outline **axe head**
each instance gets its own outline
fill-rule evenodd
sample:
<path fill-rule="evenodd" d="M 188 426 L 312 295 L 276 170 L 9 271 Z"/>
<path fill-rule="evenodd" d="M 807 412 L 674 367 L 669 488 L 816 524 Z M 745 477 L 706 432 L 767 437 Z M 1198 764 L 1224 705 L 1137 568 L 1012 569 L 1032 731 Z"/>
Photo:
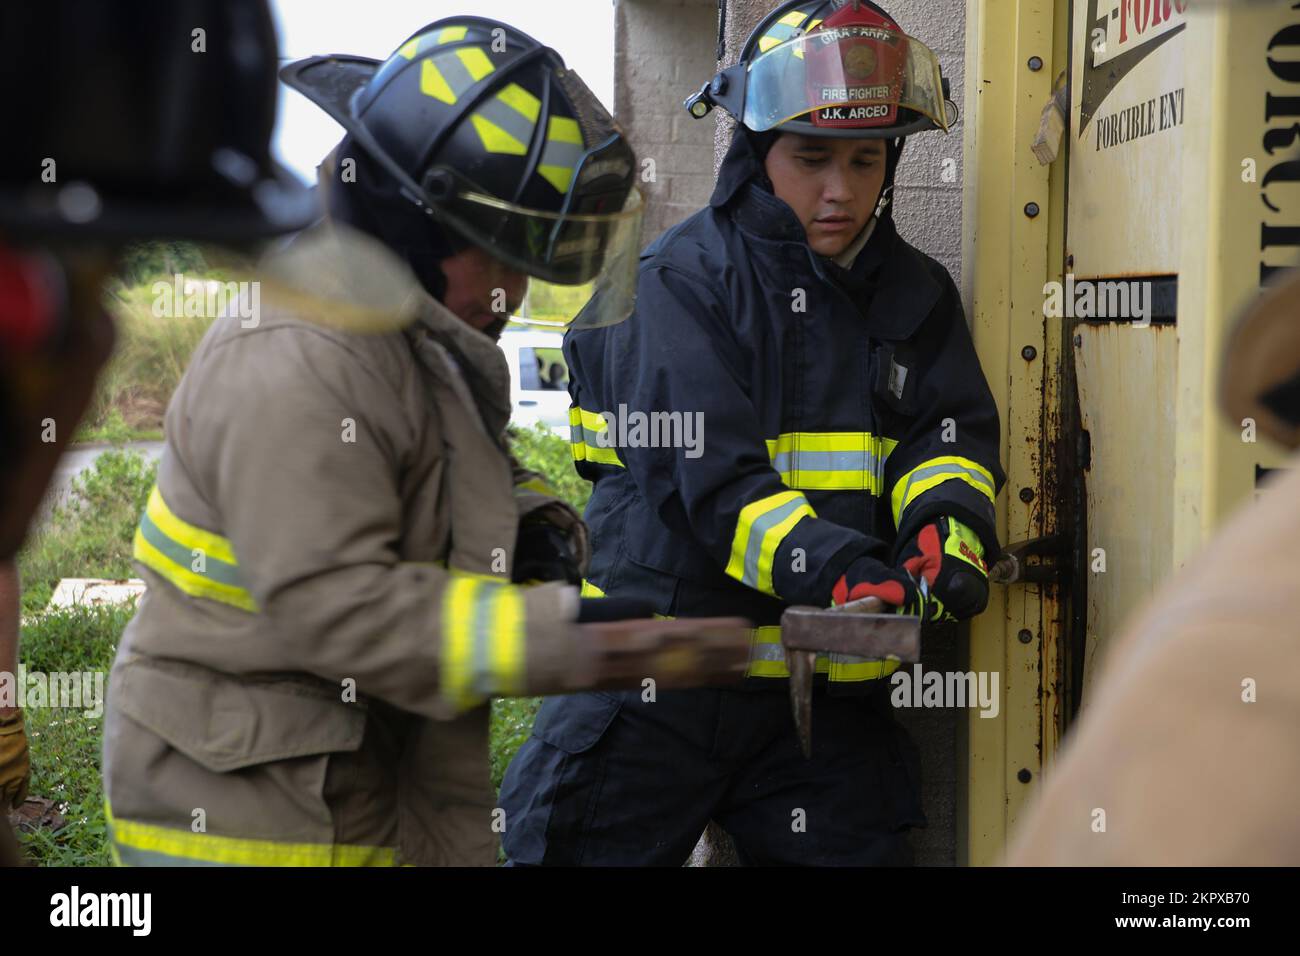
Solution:
<path fill-rule="evenodd" d="M 866 660 L 919 662 L 921 621 L 919 617 L 885 613 L 883 602 L 876 598 L 867 598 L 829 609 L 801 606 L 790 607 L 782 614 L 781 637 L 790 674 L 790 691 L 792 710 L 801 748 L 806 758 L 811 757 L 811 704 L 816 655 L 821 652 L 849 655 Z"/>

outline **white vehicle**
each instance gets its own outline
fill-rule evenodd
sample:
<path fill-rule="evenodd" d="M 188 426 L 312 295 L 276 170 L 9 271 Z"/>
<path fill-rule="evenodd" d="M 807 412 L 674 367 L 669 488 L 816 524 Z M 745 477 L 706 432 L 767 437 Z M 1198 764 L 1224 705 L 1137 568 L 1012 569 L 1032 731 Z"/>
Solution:
<path fill-rule="evenodd" d="M 526 429 L 540 423 L 565 440 L 569 440 L 569 417 L 568 370 L 561 351 L 563 337 L 559 332 L 506 330 L 500 337 L 500 344 L 509 364 L 511 380 L 512 424 Z"/>

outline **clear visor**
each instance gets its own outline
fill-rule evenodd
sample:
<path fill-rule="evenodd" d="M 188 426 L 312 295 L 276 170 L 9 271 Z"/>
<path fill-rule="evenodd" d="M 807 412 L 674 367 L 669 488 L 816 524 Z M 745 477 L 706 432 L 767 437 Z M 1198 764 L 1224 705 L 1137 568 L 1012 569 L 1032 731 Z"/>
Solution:
<path fill-rule="evenodd" d="M 605 214 L 559 214 L 525 208 L 480 193 L 464 191 L 437 204 L 436 215 L 505 264 L 531 277 L 527 297 L 512 321 L 554 330 L 611 325 L 627 319 L 634 304 L 644 202 L 638 189 L 632 188 L 618 211 Z"/>
<path fill-rule="evenodd" d="M 910 110 L 928 117 L 940 129 L 948 130 L 938 58 L 924 44 L 898 31 L 868 25 L 851 25 L 815 31 L 788 41 L 759 56 L 749 67 L 746 84 L 743 123 L 754 131 L 767 131 L 797 117 L 806 117 L 814 126 L 826 128 L 885 128 L 900 125 L 899 110 Z"/>

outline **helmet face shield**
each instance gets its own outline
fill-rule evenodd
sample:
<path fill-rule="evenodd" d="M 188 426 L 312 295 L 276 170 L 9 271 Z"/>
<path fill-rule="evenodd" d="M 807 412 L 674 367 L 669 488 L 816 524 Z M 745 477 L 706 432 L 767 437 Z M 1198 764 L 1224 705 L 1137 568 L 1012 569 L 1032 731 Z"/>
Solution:
<path fill-rule="evenodd" d="M 742 123 L 756 132 L 768 131 L 799 117 L 811 124 L 811 132 L 852 131 L 867 138 L 875 128 L 885 137 L 900 123 L 899 110 L 909 110 L 928 118 L 938 129 L 948 130 L 939 60 L 927 46 L 901 32 L 883 26 L 850 24 L 825 27 L 775 46 L 755 59 L 746 70 Z"/>
<path fill-rule="evenodd" d="M 509 267 L 532 277 L 522 314 L 512 319 L 552 330 L 609 325 L 625 320 L 632 312 L 640 250 L 643 204 L 640 192 L 634 188 L 627 193 L 620 210 L 612 213 L 566 215 L 525 208 L 473 191 L 458 192 L 432 207 L 435 216 Z M 599 304 L 593 309 L 590 301 L 599 297 Z"/>

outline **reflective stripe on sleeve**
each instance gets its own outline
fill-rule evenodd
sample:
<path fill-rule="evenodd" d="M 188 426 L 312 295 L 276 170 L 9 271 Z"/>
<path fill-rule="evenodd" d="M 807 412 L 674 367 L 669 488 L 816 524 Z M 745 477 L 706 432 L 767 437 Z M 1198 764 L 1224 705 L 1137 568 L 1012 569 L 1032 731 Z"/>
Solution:
<path fill-rule="evenodd" d="M 574 460 L 623 467 L 623 463 L 619 460 L 616 448 L 608 446 L 608 424 L 600 415 L 573 405 L 569 410 L 571 450 Z"/>
<path fill-rule="evenodd" d="M 955 456 L 946 456 L 927 460 L 901 477 L 894 485 L 892 493 L 892 510 L 896 528 L 901 527 L 903 514 L 917 499 L 928 491 L 949 480 L 960 480 L 984 494 L 992 503 L 995 499 L 996 487 L 992 474 L 982 466 L 972 460 Z"/>
<path fill-rule="evenodd" d="M 441 687 L 443 696 L 458 710 L 466 710 L 484 703 L 491 696 L 521 694 L 525 684 L 524 603 L 522 590 L 491 577 L 454 571 L 444 594 L 442 610 L 442 632 Z"/>
<path fill-rule="evenodd" d="M 777 597 L 772 580 L 773 563 L 778 546 L 803 517 L 815 517 L 815 513 L 805 497 L 797 491 L 784 491 L 750 503 L 741 510 L 731 548 L 731 557 L 725 572 L 750 587 Z"/>
<path fill-rule="evenodd" d="M 155 484 L 151 492 L 146 509 L 134 536 L 133 553 L 136 560 L 188 595 L 216 601 L 250 612 L 256 612 L 257 608 L 252 596 L 243 585 L 231 543 L 224 537 L 185 522 L 172 512 Z"/>

